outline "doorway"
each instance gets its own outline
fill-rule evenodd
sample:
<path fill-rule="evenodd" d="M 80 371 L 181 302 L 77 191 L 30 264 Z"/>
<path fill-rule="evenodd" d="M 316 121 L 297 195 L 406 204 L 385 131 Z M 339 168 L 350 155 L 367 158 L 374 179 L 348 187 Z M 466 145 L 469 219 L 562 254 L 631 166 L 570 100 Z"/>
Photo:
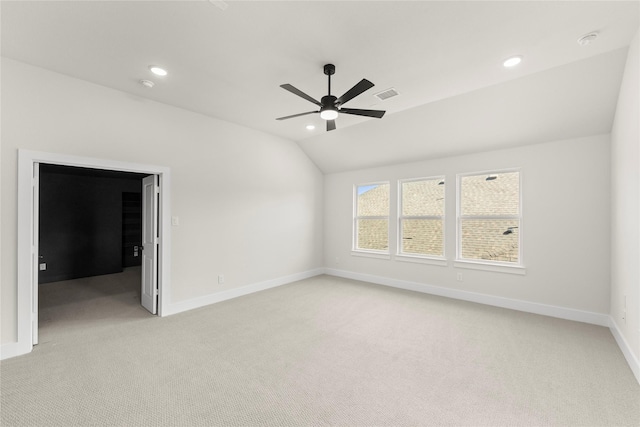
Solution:
<path fill-rule="evenodd" d="M 57 324 L 55 312 L 63 314 L 66 306 L 73 306 L 76 313 L 87 310 L 106 319 L 110 317 L 107 307 L 117 313 L 116 302 L 120 301 L 119 296 L 124 290 L 122 284 L 135 285 L 133 280 L 138 272 L 137 288 L 127 289 L 127 294 L 136 293 L 139 306 L 141 302 L 142 227 L 143 223 L 142 198 L 142 183 L 147 174 L 55 165 L 40 163 L 39 167 L 38 284 L 39 329 L 45 319 L 49 330 Z M 150 313 L 155 314 L 154 305 L 147 303 Z M 90 308 L 97 299 L 103 301 L 96 307 Z M 128 268 L 127 274 L 117 276 Z M 135 300 L 125 300 L 131 304 Z"/>
<path fill-rule="evenodd" d="M 162 316 L 168 302 L 164 296 L 168 294 L 170 270 L 170 169 L 166 167 L 122 162 L 23 150 L 19 150 L 18 155 L 18 300 L 17 308 L 18 338 L 16 354 L 24 354 L 30 352 L 37 341 L 38 315 L 38 290 L 39 254 L 38 229 L 39 215 L 38 196 L 39 164 L 44 163 L 54 165 L 70 166 L 111 171 L 130 172 L 151 175 L 154 201 L 158 214 L 153 216 L 157 222 L 157 230 L 154 237 L 153 253 L 156 264 L 152 272 L 157 285 L 156 289 L 157 315 Z"/>

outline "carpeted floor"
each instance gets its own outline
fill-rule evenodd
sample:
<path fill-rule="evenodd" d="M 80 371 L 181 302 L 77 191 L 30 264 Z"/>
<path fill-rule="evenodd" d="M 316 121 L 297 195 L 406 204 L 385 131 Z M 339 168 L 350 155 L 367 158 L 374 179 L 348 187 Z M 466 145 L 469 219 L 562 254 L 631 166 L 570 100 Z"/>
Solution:
<path fill-rule="evenodd" d="M 126 426 L 293 426 L 316 425 L 366 426 L 514 426 L 640 426 L 640 388 L 607 328 L 500 309 L 327 276 L 320 276 L 166 318 L 151 316 L 139 306 L 139 273 L 134 269 L 119 275 L 65 282 L 68 289 L 83 287 L 81 301 L 75 302 L 52 288 L 53 298 L 41 298 L 40 343 L 30 354 L 1 362 L 1 421 L 3 426 L 82 426 L 103 425 Z"/>

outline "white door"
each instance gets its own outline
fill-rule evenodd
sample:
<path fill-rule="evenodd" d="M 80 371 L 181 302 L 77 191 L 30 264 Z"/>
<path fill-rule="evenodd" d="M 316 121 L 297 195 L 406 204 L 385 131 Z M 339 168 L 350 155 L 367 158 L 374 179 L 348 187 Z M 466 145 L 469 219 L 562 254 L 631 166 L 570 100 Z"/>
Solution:
<path fill-rule="evenodd" d="M 143 179 L 142 200 L 142 213 L 143 217 L 142 226 L 142 274 L 141 297 L 141 303 L 143 307 L 153 314 L 157 314 L 158 276 L 157 268 L 158 252 L 158 201 L 159 189 L 156 175 L 152 175 Z"/>

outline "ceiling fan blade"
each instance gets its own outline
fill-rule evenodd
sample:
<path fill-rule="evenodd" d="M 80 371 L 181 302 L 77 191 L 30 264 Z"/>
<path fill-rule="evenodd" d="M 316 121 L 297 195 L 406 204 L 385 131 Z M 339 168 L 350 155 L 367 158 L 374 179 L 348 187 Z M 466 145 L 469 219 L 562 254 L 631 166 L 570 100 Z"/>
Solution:
<path fill-rule="evenodd" d="M 301 113 L 293 115 L 277 118 L 275 119 L 278 120 L 284 120 L 310 114 L 317 113 L 320 111 L 311 111 L 309 112 Z"/>
<path fill-rule="evenodd" d="M 335 130 L 336 129 L 335 120 L 327 120 L 327 131 Z"/>
<path fill-rule="evenodd" d="M 321 107 L 323 107 L 321 103 L 310 96 L 291 85 L 289 84 L 282 84 L 284 85 L 280 85 L 280 87 L 305 99 Z"/>
<path fill-rule="evenodd" d="M 362 80 L 350 89 L 344 94 L 341 97 L 337 99 L 336 104 L 338 105 L 342 105 L 346 103 L 350 100 L 364 92 L 374 86 L 374 84 L 366 79 L 362 79 Z"/>
<path fill-rule="evenodd" d="M 342 108 L 338 111 L 341 113 L 363 116 L 379 118 L 382 118 L 386 112 L 387 111 L 377 110 L 354 109 L 346 108 Z"/>

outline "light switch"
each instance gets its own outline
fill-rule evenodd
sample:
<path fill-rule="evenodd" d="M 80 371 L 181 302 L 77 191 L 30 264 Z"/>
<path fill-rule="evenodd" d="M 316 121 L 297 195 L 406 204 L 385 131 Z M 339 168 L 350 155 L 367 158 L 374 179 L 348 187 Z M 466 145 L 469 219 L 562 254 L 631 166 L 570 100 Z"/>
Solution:
<path fill-rule="evenodd" d="M 179 226 L 179 217 L 175 216 L 172 216 L 171 218 L 171 222 L 172 226 Z"/>

